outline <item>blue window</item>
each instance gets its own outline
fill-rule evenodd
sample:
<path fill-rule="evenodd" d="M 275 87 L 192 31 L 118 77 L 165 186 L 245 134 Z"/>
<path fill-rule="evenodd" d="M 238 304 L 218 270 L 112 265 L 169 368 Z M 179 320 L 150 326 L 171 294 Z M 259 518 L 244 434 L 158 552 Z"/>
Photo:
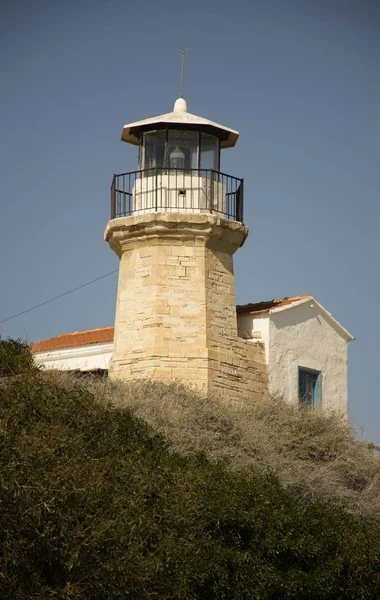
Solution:
<path fill-rule="evenodd" d="M 302 407 L 307 407 L 317 409 L 321 402 L 321 373 L 318 371 L 299 367 L 299 402 Z"/>

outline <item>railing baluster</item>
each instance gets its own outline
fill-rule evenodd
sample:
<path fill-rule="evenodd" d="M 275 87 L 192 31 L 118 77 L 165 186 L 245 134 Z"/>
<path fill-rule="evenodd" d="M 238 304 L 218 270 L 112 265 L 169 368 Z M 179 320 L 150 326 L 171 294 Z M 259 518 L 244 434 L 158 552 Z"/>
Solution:
<path fill-rule="evenodd" d="M 156 166 L 155 181 L 156 185 L 155 186 L 155 192 L 154 197 L 155 195 L 155 210 L 157 213 L 158 207 L 158 169 Z"/>
<path fill-rule="evenodd" d="M 111 187 L 111 219 L 114 219 L 115 215 L 115 175 L 114 175 Z"/>
<path fill-rule="evenodd" d="M 243 222 L 243 180 L 212 169 L 187 169 L 151 168 L 143 170 L 114 175 L 111 187 L 111 219 L 132 215 L 139 212 L 202 212 L 207 209 L 211 214 L 215 213 L 227 219 Z M 164 187 L 167 192 L 163 198 Z"/>

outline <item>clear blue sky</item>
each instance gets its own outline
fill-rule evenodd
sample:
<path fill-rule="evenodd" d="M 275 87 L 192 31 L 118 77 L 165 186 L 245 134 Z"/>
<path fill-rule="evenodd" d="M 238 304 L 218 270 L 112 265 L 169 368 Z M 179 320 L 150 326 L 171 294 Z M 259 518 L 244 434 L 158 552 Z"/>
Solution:
<path fill-rule="evenodd" d="M 0 320 L 117 268 L 117 258 L 102 239 L 109 212 L 109 190 L 113 174 L 136 169 L 137 150 L 119 141 L 124 123 L 170 111 L 179 89 L 179 48 L 188 47 L 184 93 L 191 111 L 241 131 L 237 148 L 222 153 L 222 170 L 245 180 L 245 217 L 250 229 L 249 240 L 235 257 L 237 302 L 242 303 L 311 292 L 358 339 L 350 345 L 349 374 L 350 413 L 355 424 L 364 427 L 363 435 L 380 443 L 380 407 L 377 375 L 380 370 L 379 268 L 380 248 L 380 4 L 374 0 L 267 0 L 180 2 L 68 0 L 63 2 L 6 0 L 2 5 L 0 40 L 1 81 L 0 198 Z M 48 338 L 60 333 L 113 324 L 117 281 L 114 274 L 96 284 L 0 326 L 2 336 L 25 337 L 30 341 Z"/>

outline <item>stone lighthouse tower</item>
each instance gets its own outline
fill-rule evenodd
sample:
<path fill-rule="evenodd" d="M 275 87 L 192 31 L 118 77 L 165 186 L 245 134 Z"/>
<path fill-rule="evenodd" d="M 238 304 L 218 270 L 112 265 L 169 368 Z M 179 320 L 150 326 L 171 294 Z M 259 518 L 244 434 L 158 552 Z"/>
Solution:
<path fill-rule="evenodd" d="M 235 146 L 239 133 L 234 130 L 188 112 L 186 101 L 179 97 L 170 113 L 125 125 L 121 140 L 139 147 L 139 170 L 114 176 L 111 191 L 111 219 L 106 227 L 105 238 L 120 259 L 113 356 L 110 367 L 110 377 L 125 380 L 144 377 L 183 381 L 197 386 L 205 391 L 236 397 L 256 391 L 261 393 L 266 384 L 265 361 L 261 345 L 237 338 L 237 322 L 234 286 L 233 255 L 246 239 L 249 230 L 243 223 L 243 180 L 223 173 L 220 168 L 220 150 Z"/>

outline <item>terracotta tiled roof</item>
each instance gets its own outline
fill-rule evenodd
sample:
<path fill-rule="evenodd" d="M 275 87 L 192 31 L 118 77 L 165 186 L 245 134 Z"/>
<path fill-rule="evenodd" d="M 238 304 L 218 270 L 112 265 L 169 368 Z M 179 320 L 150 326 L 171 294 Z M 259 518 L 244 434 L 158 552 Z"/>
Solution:
<path fill-rule="evenodd" d="M 114 337 L 114 327 L 111 326 L 101 328 L 70 333 L 66 334 L 62 334 L 50 339 L 38 342 L 32 344 L 31 348 L 34 353 L 61 349 L 94 344 L 112 342 Z"/>
<path fill-rule="evenodd" d="M 237 305 L 237 313 L 240 314 L 246 313 L 249 314 L 253 314 L 264 313 L 274 309 L 286 306 L 307 298 L 311 298 L 313 297 L 309 294 L 290 297 L 288 297 L 255 303 L 251 303 L 246 305 Z"/>

